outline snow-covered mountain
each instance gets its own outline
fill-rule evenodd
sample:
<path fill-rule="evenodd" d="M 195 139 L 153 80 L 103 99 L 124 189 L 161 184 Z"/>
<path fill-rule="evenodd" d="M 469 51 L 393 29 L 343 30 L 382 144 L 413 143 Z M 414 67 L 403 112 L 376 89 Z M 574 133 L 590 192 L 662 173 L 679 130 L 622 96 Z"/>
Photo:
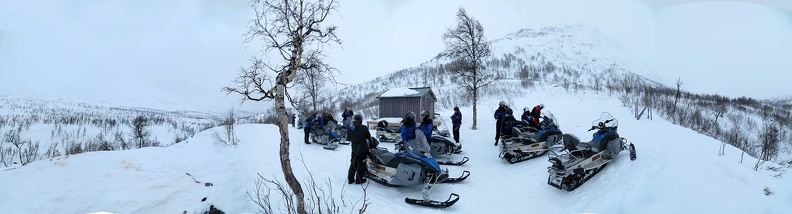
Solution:
<path fill-rule="evenodd" d="M 676 86 L 663 85 L 655 76 L 656 71 L 650 66 L 631 56 L 627 49 L 590 27 L 578 25 L 559 27 L 547 27 L 539 29 L 524 29 L 492 41 L 493 55 L 486 63 L 487 70 L 496 74 L 500 80 L 484 89 L 481 94 L 483 99 L 504 100 L 516 109 L 541 103 L 538 98 L 528 103 L 517 103 L 513 101 L 530 91 L 547 88 L 572 94 L 591 93 L 607 93 L 612 96 L 618 96 L 624 105 L 639 111 L 646 107 L 653 109 L 668 120 L 740 147 L 753 155 L 760 151 L 754 148 L 761 134 L 760 128 L 765 124 L 775 122 L 781 129 L 783 153 L 778 162 L 792 161 L 792 125 L 792 114 L 783 102 L 770 102 L 743 97 L 733 98 L 718 95 L 689 93 L 682 88 L 679 101 L 675 101 Z M 391 88 L 431 86 L 438 97 L 437 107 L 448 109 L 458 106 L 471 106 L 468 96 L 453 83 L 448 67 L 450 60 L 441 53 L 426 62 L 414 67 L 403 69 L 367 82 L 342 89 L 337 96 L 337 103 L 346 104 L 370 117 L 377 117 L 376 96 Z M 715 110 L 719 106 L 725 106 L 726 112 L 716 126 Z M 482 101 L 479 105 L 480 112 L 491 112 L 488 108 L 496 105 Z M 726 135 L 720 130 L 735 130 L 740 133 L 734 136 Z"/>
<path fill-rule="evenodd" d="M 579 88 L 585 85 L 595 85 L 598 80 L 603 86 L 608 82 L 613 82 L 627 78 L 633 81 L 647 82 L 653 85 L 657 84 L 652 74 L 652 69 L 644 64 L 638 63 L 630 58 L 628 52 L 617 43 L 600 34 L 593 28 L 581 25 L 576 26 L 550 27 L 539 29 L 524 29 L 492 41 L 493 55 L 486 63 L 487 69 L 496 74 L 501 81 L 484 90 L 484 96 L 515 96 L 513 88 L 514 84 L 523 85 L 519 88 L 536 86 L 561 87 L 572 89 Z M 338 101 L 351 100 L 355 102 L 362 100 L 361 105 L 365 107 L 370 106 L 376 96 L 390 88 L 399 87 L 408 87 L 431 86 L 440 99 L 440 106 L 447 108 L 466 103 L 463 98 L 468 95 L 459 93 L 449 74 L 447 67 L 450 60 L 441 53 L 434 58 L 420 65 L 400 70 L 364 83 L 344 88 L 339 92 Z"/>

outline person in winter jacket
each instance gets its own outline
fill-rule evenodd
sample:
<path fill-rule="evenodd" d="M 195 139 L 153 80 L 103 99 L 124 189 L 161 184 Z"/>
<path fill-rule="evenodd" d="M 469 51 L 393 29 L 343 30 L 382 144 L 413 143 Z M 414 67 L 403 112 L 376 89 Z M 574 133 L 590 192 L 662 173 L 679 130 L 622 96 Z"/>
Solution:
<path fill-rule="evenodd" d="M 351 131 L 351 155 L 350 166 L 348 172 L 348 183 L 352 184 L 353 182 L 357 184 L 366 183 L 366 171 L 365 160 L 369 154 L 369 146 L 368 142 L 371 138 L 371 134 L 366 126 L 362 125 L 362 117 L 359 115 L 354 115 L 353 123 L 354 127 L 353 131 Z"/>
<path fill-rule="evenodd" d="M 305 144 L 310 144 L 309 139 L 310 132 L 312 131 L 312 127 L 314 124 L 315 119 L 316 121 L 316 115 L 315 113 L 305 119 L 304 122 L 304 127 L 303 127 L 305 135 Z"/>
<path fill-rule="evenodd" d="M 502 126 L 503 126 L 503 120 L 505 119 L 506 115 L 506 109 L 509 107 L 502 100 L 499 104 L 499 108 L 495 111 L 494 116 L 496 120 L 496 129 L 495 146 L 499 145 L 498 144 L 498 140 L 500 139 Z"/>
<path fill-rule="evenodd" d="M 415 129 L 417 129 L 415 120 L 416 116 L 414 112 L 408 112 L 402 122 L 401 131 L 402 142 L 406 142 L 415 138 L 415 134 L 414 133 Z"/>
<path fill-rule="evenodd" d="M 424 134 L 426 137 L 426 139 L 430 141 L 432 138 L 433 125 L 433 121 L 427 110 L 423 110 L 421 113 L 422 119 L 420 124 L 418 127 Z"/>
<path fill-rule="evenodd" d="M 352 118 L 354 115 L 354 113 L 350 110 L 347 108 L 345 108 L 345 110 L 342 114 L 342 121 L 346 121 L 347 119 L 352 120 Z"/>
<path fill-rule="evenodd" d="M 455 143 L 459 143 L 459 130 L 461 126 L 462 118 L 461 112 L 460 112 L 458 107 L 454 107 L 454 109 L 455 113 L 451 116 L 454 139 L 457 142 Z"/>
<path fill-rule="evenodd" d="M 354 126 L 350 124 L 349 124 L 353 119 L 354 113 L 350 110 L 347 108 L 345 108 L 345 110 L 342 114 L 342 122 L 343 127 L 347 128 L 347 134 L 346 138 L 349 139 L 351 139 L 351 130 L 352 130 Z"/>
<path fill-rule="evenodd" d="M 513 112 L 513 110 L 507 107 L 506 112 L 506 116 L 503 121 L 502 131 L 501 132 L 504 137 L 510 137 L 514 135 L 513 130 L 512 128 L 516 125 L 517 121 L 515 117 L 514 119 Z"/>
<path fill-rule="evenodd" d="M 531 112 L 532 120 L 533 120 L 531 124 L 533 126 L 537 128 L 537 129 L 541 129 L 539 125 L 539 120 L 541 117 L 541 111 L 544 107 L 544 104 L 539 104 L 533 108 Z"/>
<path fill-rule="evenodd" d="M 533 120 L 531 113 L 531 108 L 527 107 L 524 107 L 523 110 L 524 111 L 521 116 L 521 121 L 527 124 L 530 124 Z"/>

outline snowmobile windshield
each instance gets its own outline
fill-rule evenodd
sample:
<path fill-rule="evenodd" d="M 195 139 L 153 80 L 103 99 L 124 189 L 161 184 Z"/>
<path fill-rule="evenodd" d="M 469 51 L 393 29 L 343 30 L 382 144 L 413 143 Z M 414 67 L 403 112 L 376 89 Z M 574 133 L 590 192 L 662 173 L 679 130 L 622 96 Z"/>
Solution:
<path fill-rule="evenodd" d="M 556 118 L 552 113 L 553 112 L 547 111 L 543 111 L 542 113 L 542 117 L 545 118 L 545 117 L 549 119 L 550 120 L 543 120 L 544 123 L 548 124 L 552 124 L 559 128 L 560 128 L 560 126 L 557 119 Z"/>
<path fill-rule="evenodd" d="M 325 126 L 325 128 L 324 126 L 325 130 L 335 130 L 337 126 L 337 124 L 332 122 L 328 122 Z"/>
<path fill-rule="evenodd" d="M 600 122 L 604 124 L 604 126 L 609 128 L 613 128 L 618 126 L 618 120 L 615 119 L 611 114 L 607 112 L 603 112 L 600 117 L 599 119 L 593 121 L 592 124 L 593 127 L 598 127 L 598 126 Z"/>
<path fill-rule="evenodd" d="M 352 118 L 350 117 L 345 118 L 342 122 L 342 124 L 347 125 L 352 124 Z"/>
<path fill-rule="evenodd" d="M 419 129 L 415 129 L 415 138 L 406 142 L 409 151 L 410 151 L 418 155 L 420 155 L 431 158 L 431 148 L 423 132 Z"/>
<path fill-rule="evenodd" d="M 439 113 L 435 113 L 434 116 L 435 119 L 433 120 L 439 120 L 439 128 L 438 126 L 434 126 L 434 129 L 439 131 L 442 132 L 448 132 L 449 128 L 448 130 L 447 124 L 446 124 L 444 119 Z"/>

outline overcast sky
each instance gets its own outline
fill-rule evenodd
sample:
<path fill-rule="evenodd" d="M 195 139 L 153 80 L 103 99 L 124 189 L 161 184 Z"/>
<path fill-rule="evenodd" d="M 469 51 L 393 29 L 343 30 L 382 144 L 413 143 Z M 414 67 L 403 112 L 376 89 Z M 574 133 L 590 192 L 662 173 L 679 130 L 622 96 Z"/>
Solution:
<path fill-rule="evenodd" d="M 729 2 L 713 2 L 682 4 L 651 0 L 560 1 L 544 0 L 497 0 L 481 1 L 459 0 L 351 0 L 340 2 L 339 12 L 329 20 L 339 26 L 339 35 L 344 44 L 330 48 L 328 61 L 341 70 L 341 83 L 355 84 L 424 62 L 443 50 L 441 35 L 446 28 L 454 24 L 454 16 L 458 6 L 464 6 L 471 15 L 481 21 L 488 39 L 496 39 L 520 29 L 573 24 L 588 24 L 600 29 L 604 34 L 624 44 L 637 58 L 655 65 L 661 78 L 670 84 L 678 77 L 683 78 L 685 88 L 698 92 L 717 93 L 732 96 L 746 95 L 761 98 L 792 95 L 784 80 L 792 78 L 789 69 L 792 65 L 792 15 L 783 1 L 766 0 L 765 5 Z M 253 53 L 251 44 L 243 44 L 246 23 L 250 13 L 246 0 L 209 1 L 205 0 L 134 1 L 130 0 L 81 0 L 69 1 L 47 0 L 38 1 L 8 0 L 0 2 L 0 96 L 4 91 L 19 95 L 54 98 L 70 98 L 82 101 L 106 101 L 128 105 L 193 109 L 224 109 L 239 104 L 237 96 L 226 96 L 219 89 L 230 84 L 240 66 L 247 66 L 247 60 Z M 261 109 L 262 105 L 246 105 L 247 110 Z"/>

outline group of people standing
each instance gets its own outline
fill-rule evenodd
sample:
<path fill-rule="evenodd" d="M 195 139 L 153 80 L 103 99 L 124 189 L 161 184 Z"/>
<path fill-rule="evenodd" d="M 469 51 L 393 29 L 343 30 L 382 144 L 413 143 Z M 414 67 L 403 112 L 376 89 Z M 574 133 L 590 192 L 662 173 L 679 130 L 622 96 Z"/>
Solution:
<path fill-rule="evenodd" d="M 494 145 L 497 146 L 500 139 L 502 135 L 512 135 L 512 127 L 514 127 L 518 121 L 516 119 L 513 115 L 513 111 L 504 101 L 500 101 L 498 109 L 497 108 L 494 114 L 494 118 L 496 119 L 496 132 L 495 141 Z M 522 121 L 533 127 L 539 128 L 539 119 L 541 116 L 541 111 L 544 107 L 544 104 L 539 104 L 532 108 L 526 107 L 523 108 L 524 112 L 521 116 L 521 121 Z"/>
<path fill-rule="evenodd" d="M 350 109 L 346 109 L 342 114 L 343 121 L 346 122 L 352 120 L 352 124 L 348 127 L 347 137 L 351 142 L 351 155 L 350 166 L 348 172 L 348 184 L 361 184 L 366 182 L 366 170 L 365 161 L 374 145 L 368 142 L 371 137 L 368 127 L 362 124 L 362 115 L 355 115 Z M 431 139 L 434 127 L 433 120 L 428 110 L 423 110 L 421 113 L 420 123 L 417 123 L 415 112 L 408 112 L 403 119 L 401 129 L 401 134 L 402 142 L 407 142 L 416 138 L 415 129 L 420 130 L 425 135 L 426 139 Z M 326 112 L 318 117 L 315 113 L 308 117 L 304 121 L 305 143 L 310 145 L 309 137 L 312 129 L 321 128 L 330 123 L 338 123 L 333 118 L 332 114 Z M 462 117 L 458 107 L 454 108 L 455 113 L 451 116 L 454 139 L 458 144 L 459 141 L 459 130 L 461 125 Z"/>

